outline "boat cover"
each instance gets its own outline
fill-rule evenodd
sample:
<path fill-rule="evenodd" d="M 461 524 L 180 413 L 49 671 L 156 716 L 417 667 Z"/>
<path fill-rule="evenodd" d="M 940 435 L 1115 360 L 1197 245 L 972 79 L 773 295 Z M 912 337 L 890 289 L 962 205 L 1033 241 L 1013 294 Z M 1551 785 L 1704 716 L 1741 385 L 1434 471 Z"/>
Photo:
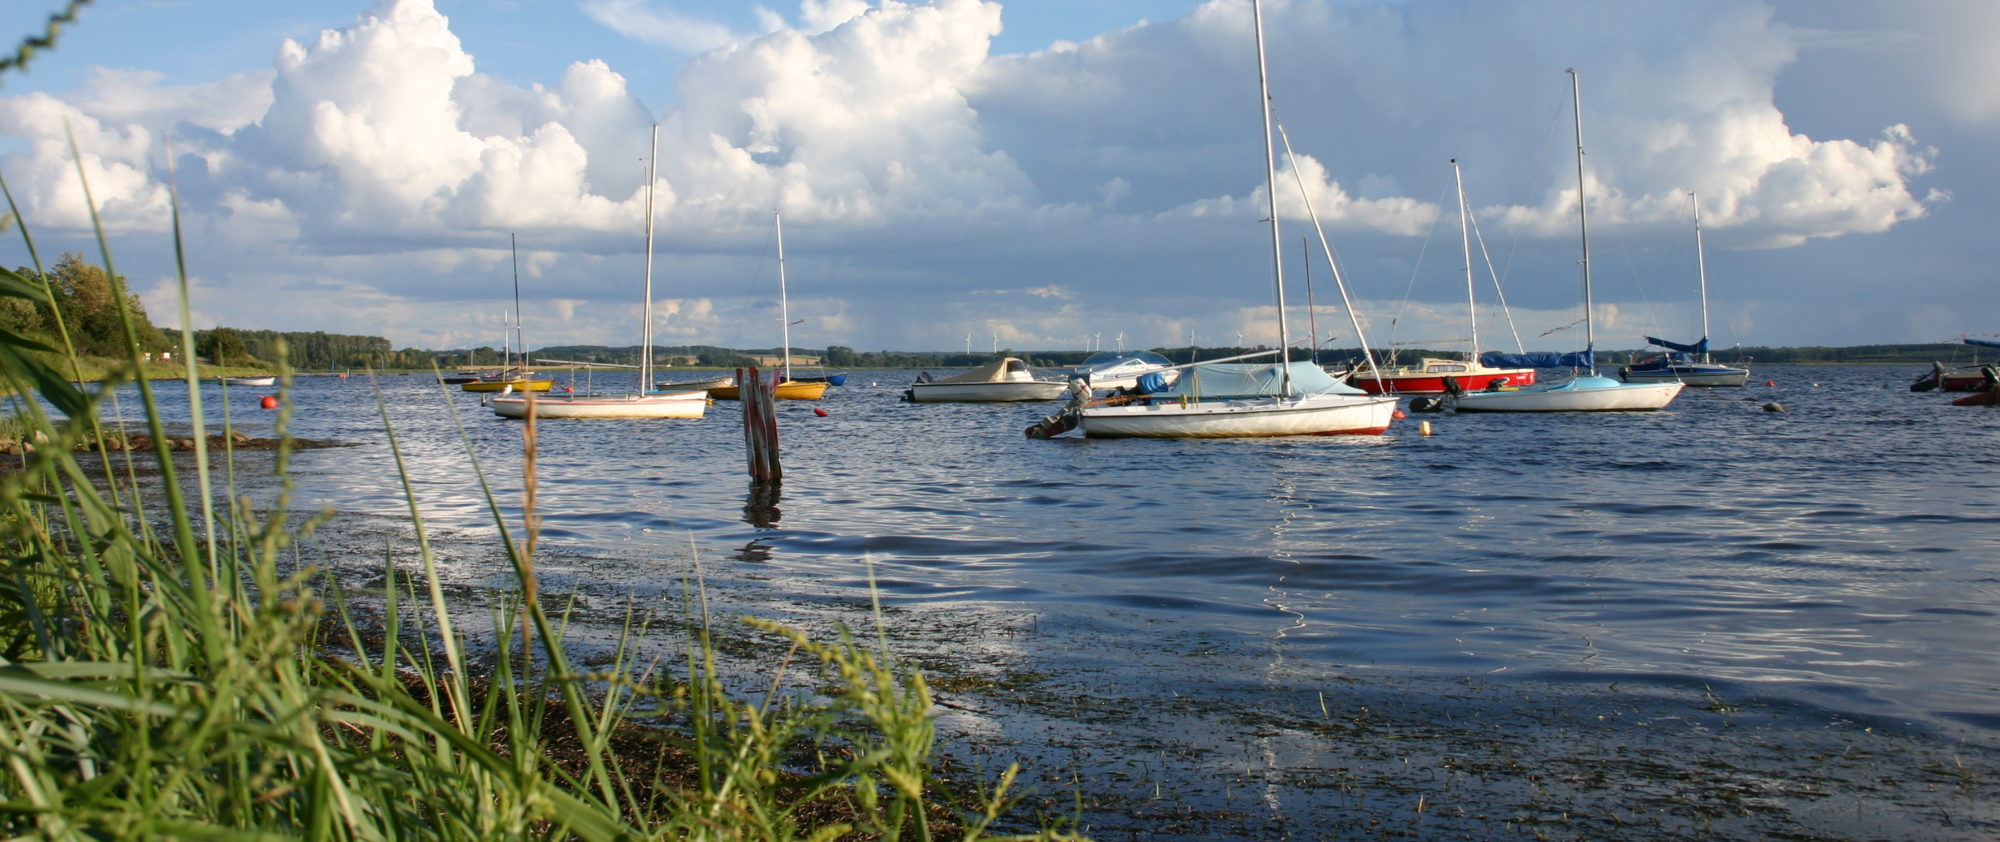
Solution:
<path fill-rule="evenodd" d="M 2000 348 L 2000 341 L 1983 339 L 1965 338 L 1962 341 L 1966 344 L 1980 346 Z"/>
<path fill-rule="evenodd" d="M 1582 352 L 1559 353 L 1553 352 L 1537 352 L 1522 354 L 1510 354 L 1494 351 L 1484 352 L 1479 359 L 1482 364 L 1492 368 L 1594 368 L 1594 352 L 1590 348 Z"/>
<path fill-rule="evenodd" d="M 1191 367 L 1170 388 L 1158 393 L 1168 397 L 1187 395 L 1212 399 L 1227 397 L 1276 395 L 1281 385 L 1281 372 L 1277 363 L 1218 363 Z M 1309 361 L 1297 361 L 1289 363 L 1291 383 L 1295 393 L 1308 395 L 1323 394 L 1341 394 L 1364 395 L 1364 391 L 1341 383 Z"/>
<path fill-rule="evenodd" d="M 1649 336 L 1645 338 L 1647 342 L 1675 351 L 1699 355 L 1708 353 L 1708 340 L 1705 336 L 1702 340 L 1692 344 L 1684 344 L 1672 342 Z"/>
<path fill-rule="evenodd" d="M 1170 386 L 1166 372 L 1152 371 L 1144 374 L 1137 378 L 1136 389 L 1140 394 L 1156 394 L 1167 391 Z"/>
<path fill-rule="evenodd" d="M 932 383 L 983 383 L 1017 381 L 1033 379 L 1026 364 L 1021 359 L 1009 357 L 989 363 L 960 374 L 928 381 Z"/>

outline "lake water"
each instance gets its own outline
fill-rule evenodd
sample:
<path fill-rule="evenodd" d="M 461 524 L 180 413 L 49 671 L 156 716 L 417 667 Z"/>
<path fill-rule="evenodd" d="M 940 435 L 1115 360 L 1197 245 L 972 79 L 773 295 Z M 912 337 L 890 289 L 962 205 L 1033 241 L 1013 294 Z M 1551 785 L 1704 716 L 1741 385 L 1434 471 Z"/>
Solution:
<path fill-rule="evenodd" d="M 1086 829 L 1102 838 L 1888 838 L 1981 839 L 1999 837 L 2000 713 L 2000 412 L 1906 391 L 1917 367 L 1766 367 L 1748 389 L 1688 390 L 1666 412 L 1629 414 L 1411 415 L 1382 436 L 1213 441 L 1027 440 L 1021 430 L 1056 405 L 907 404 L 897 398 L 917 372 L 858 372 L 821 402 L 779 404 L 786 478 L 775 496 L 748 483 L 737 404 L 717 403 L 701 421 L 547 421 L 538 426 L 542 587 L 579 596 L 579 646 L 611 637 L 631 603 L 674 612 L 698 554 L 706 583 L 728 608 L 821 628 L 836 621 L 867 628 L 872 580 L 895 648 L 937 676 L 940 723 L 955 759 L 989 772 L 1014 759 L 1032 766 L 1035 801 L 1062 815 L 1082 780 Z M 521 428 L 423 376 L 379 381 L 428 525 L 451 539 L 446 575 L 469 588 L 509 583 L 466 451 L 467 440 L 505 503 L 519 504 Z M 373 391 L 362 377 L 300 379 L 294 435 L 355 443 L 296 457 L 300 501 L 391 524 L 408 517 Z M 269 390 L 234 389 L 236 425 L 259 434 L 274 420 L 255 400 Z"/>

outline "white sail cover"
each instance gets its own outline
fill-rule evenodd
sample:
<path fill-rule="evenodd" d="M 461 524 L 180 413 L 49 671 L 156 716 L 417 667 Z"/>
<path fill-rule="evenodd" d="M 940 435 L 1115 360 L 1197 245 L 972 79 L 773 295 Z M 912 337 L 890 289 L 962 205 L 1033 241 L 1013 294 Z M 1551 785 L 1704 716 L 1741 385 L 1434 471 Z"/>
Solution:
<path fill-rule="evenodd" d="M 1278 362 L 1245 364 L 1211 364 L 1192 367 L 1167 390 L 1155 397 L 1197 396 L 1204 399 L 1277 395 L 1282 385 L 1281 371 Z M 1306 361 L 1296 361 L 1289 364 L 1293 395 L 1366 395 L 1363 390 L 1341 383 L 1314 364 Z"/>

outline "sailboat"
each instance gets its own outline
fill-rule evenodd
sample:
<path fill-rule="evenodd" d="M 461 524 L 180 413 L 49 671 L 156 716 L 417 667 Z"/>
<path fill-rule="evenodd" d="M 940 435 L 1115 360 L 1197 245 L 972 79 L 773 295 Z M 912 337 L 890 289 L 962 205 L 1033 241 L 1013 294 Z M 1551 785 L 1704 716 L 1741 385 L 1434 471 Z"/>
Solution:
<path fill-rule="evenodd" d="M 521 341 L 521 364 L 517 367 L 512 360 L 512 350 L 515 340 L 521 338 L 521 309 L 519 303 L 518 255 L 514 235 L 510 233 L 510 253 L 513 257 L 514 275 L 514 295 L 515 301 L 513 335 L 505 339 L 506 354 L 501 370 L 461 384 L 462 390 L 469 392 L 502 392 L 549 391 L 555 382 L 550 378 L 536 378 L 527 367 L 525 341 Z"/>
<path fill-rule="evenodd" d="M 1493 367 L 1480 361 L 1477 309 L 1470 242 L 1469 210 L 1458 161 L 1451 159 L 1457 189 L 1462 245 L 1464 251 L 1470 334 L 1470 347 L 1465 360 L 1423 357 L 1417 364 L 1380 368 L 1379 373 L 1358 371 L 1347 377 L 1347 382 L 1373 394 L 1434 395 L 1446 393 L 1455 383 L 1457 388 L 1475 391 L 1532 385 L 1536 379 L 1536 371 L 1530 367 Z"/>
<path fill-rule="evenodd" d="M 1585 193 L 1579 83 L 1575 71 L 1570 69 L 1575 117 L 1576 156 L 1579 190 L 1579 219 L 1586 347 L 1582 352 L 1508 355 L 1488 351 L 1481 362 L 1496 366 L 1573 367 L 1581 369 L 1576 376 L 1562 383 L 1511 389 L 1466 392 L 1455 397 L 1456 412 L 1644 411 L 1662 409 L 1680 393 L 1684 384 L 1677 381 L 1661 383 L 1625 383 L 1595 374 L 1594 361 L 1593 301 L 1588 246 L 1587 205 Z"/>
<path fill-rule="evenodd" d="M 1087 388 L 1079 391 L 1066 413 L 1087 437 L 1198 438 L 1345 434 L 1379 434 L 1389 427 L 1397 402 L 1394 397 L 1373 396 L 1337 381 L 1310 360 L 1291 361 L 1285 311 L 1284 284 L 1276 194 L 1275 150 L 1260 5 L 1252 0 L 1259 78 L 1277 318 L 1277 362 L 1241 363 L 1210 362 L 1189 367 L 1169 388 L 1142 399 L 1108 403 L 1089 401 Z M 1043 435 L 1060 434 L 1057 430 L 1044 428 Z M 1070 420 L 1059 420 L 1060 426 L 1068 427 Z"/>
<path fill-rule="evenodd" d="M 510 395 L 494 398 L 490 404 L 498 416 L 521 419 L 531 413 L 537 418 L 701 418 L 708 403 L 706 392 L 698 390 L 671 392 L 652 392 L 652 312 L 651 297 L 653 244 L 655 161 L 657 154 L 657 128 L 653 128 L 653 157 L 649 159 L 647 170 L 645 244 L 646 253 L 643 292 L 641 343 L 638 388 L 632 395 L 588 395 L 566 394 L 538 397 Z"/>
<path fill-rule="evenodd" d="M 1715 363 L 1709 352 L 1708 302 L 1706 292 L 1705 255 L 1703 250 L 1698 196 L 1690 191 L 1696 238 L 1702 337 L 1694 344 L 1681 344 L 1653 337 L 1646 337 L 1648 342 L 1666 349 L 1666 353 L 1640 361 L 1620 370 L 1621 378 L 1629 383 L 1676 381 L 1692 386 L 1717 387 L 1740 387 L 1745 385 L 1749 376 L 1749 370 Z"/>
<path fill-rule="evenodd" d="M 791 325 L 789 318 L 781 217 L 778 212 L 774 212 L 778 275 L 781 308 L 782 342 L 780 378 L 775 388 L 775 398 L 787 400 L 820 400 L 829 385 L 826 380 L 795 380 L 792 375 L 789 329 Z M 733 400 L 740 399 L 741 389 L 736 384 L 709 389 L 708 394 L 716 399 Z"/>

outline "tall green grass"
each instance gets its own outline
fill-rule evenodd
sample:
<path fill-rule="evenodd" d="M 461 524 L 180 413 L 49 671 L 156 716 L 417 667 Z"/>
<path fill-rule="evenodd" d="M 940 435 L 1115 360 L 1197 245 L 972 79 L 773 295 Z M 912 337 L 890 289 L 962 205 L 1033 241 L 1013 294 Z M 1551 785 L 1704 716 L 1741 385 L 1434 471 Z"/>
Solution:
<path fill-rule="evenodd" d="M 785 840 L 982 838 L 1009 806 L 1013 768 L 977 792 L 954 792 L 937 777 L 930 696 L 921 674 L 898 663 L 880 642 L 819 641 L 778 624 L 750 624 L 790 654 L 768 666 L 768 691 L 740 695 L 725 687 L 701 590 L 688 589 L 684 657 L 670 665 L 640 662 L 636 644 L 650 629 L 635 621 L 609 664 L 586 672 L 564 651 L 561 617 L 535 589 L 532 513 L 524 530 L 506 521 L 490 487 L 485 493 L 515 575 L 515 589 L 490 603 L 496 635 L 477 667 L 446 599 L 414 495 L 408 504 L 422 569 L 403 575 L 385 558 L 381 592 L 350 595 L 304 560 L 304 544 L 325 515 L 291 522 L 286 447 L 277 452 L 275 498 L 259 508 L 236 492 L 233 463 L 218 488 L 204 452 L 175 461 L 145 368 L 135 352 L 100 389 L 87 389 L 43 356 L 56 350 L 0 333 L 0 377 L 22 437 L 47 440 L 0 478 L 0 835 L 44 839 L 184 838 L 385 840 L 566 839 Z M 125 381 L 138 381 L 138 419 L 152 431 L 155 452 L 136 456 L 103 447 L 105 397 Z M 0 269 L 0 295 L 36 300 L 47 293 Z M 199 391 L 189 379 L 196 442 L 206 442 Z M 9 219 L 33 253 L 33 240 L 10 200 Z M 817 692 L 787 691 L 808 670 Z M 367 615 L 350 607 L 363 595 L 380 607 Z"/>

